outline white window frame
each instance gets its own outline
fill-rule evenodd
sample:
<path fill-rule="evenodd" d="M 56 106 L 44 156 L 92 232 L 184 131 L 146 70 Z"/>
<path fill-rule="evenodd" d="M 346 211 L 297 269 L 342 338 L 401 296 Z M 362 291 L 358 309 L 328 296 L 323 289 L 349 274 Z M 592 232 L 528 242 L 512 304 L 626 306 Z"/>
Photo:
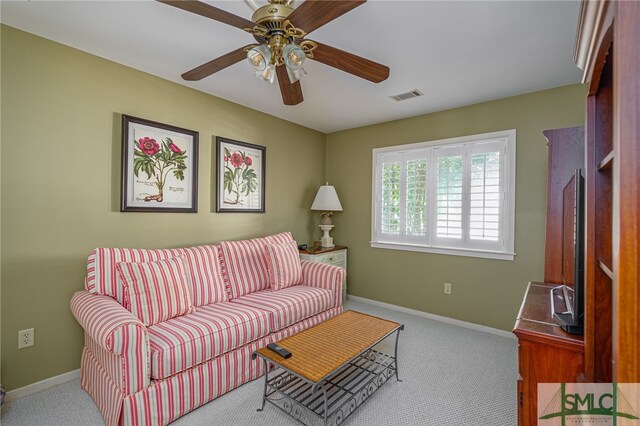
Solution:
<path fill-rule="evenodd" d="M 377 248 L 445 254 L 505 260 L 515 260 L 515 187 L 516 165 L 516 129 L 502 131 L 424 142 L 386 147 L 373 149 L 372 164 L 372 212 L 371 247 Z M 484 151 L 491 145 L 498 145 L 505 150 L 501 158 L 501 191 L 504 200 L 500 221 L 501 238 L 498 243 L 469 239 L 466 234 L 461 240 L 436 237 L 436 195 L 435 186 L 437 168 L 434 164 L 439 149 L 464 152 L 463 165 L 463 207 L 469 203 L 469 191 L 464 190 L 468 185 L 470 177 L 470 154 Z M 401 188 L 405 187 L 407 158 L 428 158 L 427 197 L 427 231 L 424 237 L 404 236 L 405 190 L 401 190 L 401 208 L 400 212 L 401 236 L 382 235 L 380 222 L 381 189 L 382 158 L 391 156 L 401 158 Z M 463 232 L 468 229 L 465 223 L 468 219 L 463 216 Z"/>

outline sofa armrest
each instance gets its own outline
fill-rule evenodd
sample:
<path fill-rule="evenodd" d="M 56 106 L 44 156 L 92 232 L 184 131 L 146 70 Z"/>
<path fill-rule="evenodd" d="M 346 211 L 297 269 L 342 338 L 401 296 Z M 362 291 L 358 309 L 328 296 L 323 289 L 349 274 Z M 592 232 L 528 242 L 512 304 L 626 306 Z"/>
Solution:
<path fill-rule="evenodd" d="M 86 291 L 78 291 L 73 295 L 70 303 L 71 311 L 90 339 L 95 351 L 105 351 L 104 356 L 97 356 L 102 360 L 103 368 L 111 375 L 113 380 L 125 394 L 130 394 L 146 387 L 149 383 L 150 372 L 148 368 L 149 364 L 149 346 L 147 329 L 140 320 L 111 297 L 93 294 Z"/>
<path fill-rule="evenodd" d="M 342 305 L 342 292 L 343 286 L 346 276 L 346 271 L 342 268 L 337 266 L 305 260 L 301 260 L 303 276 L 303 284 L 310 286 L 332 290 L 334 295 L 334 302 L 333 307 L 338 307 Z"/>

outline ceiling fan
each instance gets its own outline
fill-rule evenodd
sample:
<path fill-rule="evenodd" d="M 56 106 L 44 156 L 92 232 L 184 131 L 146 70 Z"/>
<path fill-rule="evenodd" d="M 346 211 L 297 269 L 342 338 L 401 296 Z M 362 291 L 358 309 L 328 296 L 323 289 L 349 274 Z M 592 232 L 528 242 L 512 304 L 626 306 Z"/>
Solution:
<path fill-rule="evenodd" d="M 273 84 L 276 74 L 284 105 L 296 105 L 304 101 L 299 79 L 306 74 L 302 66 L 306 57 L 376 83 L 386 80 L 390 74 L 388 67 L 358 56 L 318 42 L 306 39 L 306 35 L 366 2 L 366 0 L 306 0 L 296 8 L 291 7 L 292 0 L 268 0 L 269 4 L 262 6 L 255 11 L 251 21 L 200 1 L 190 0 L 157 0 L 162 3 L 218 21 L 241 29 L 250 33 L 258 43 L 239 48 L 182 74 L 183 79 L 193 81 L 202 79 L 247 58 L 259 78 Z"/>

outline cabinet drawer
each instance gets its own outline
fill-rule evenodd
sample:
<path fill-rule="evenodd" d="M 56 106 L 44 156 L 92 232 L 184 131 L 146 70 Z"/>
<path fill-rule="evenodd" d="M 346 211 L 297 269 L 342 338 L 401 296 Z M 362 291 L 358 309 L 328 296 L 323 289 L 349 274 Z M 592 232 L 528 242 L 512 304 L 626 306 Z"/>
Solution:
<path fill-rule="evenodd" d="M 329 263 L 333 264 L 340 263 L 344 263 L 345 261 L 345 254 L 343 253 L 328 253 L 320 256 L 321 261 L 325 263 Z"/>
<path fill-rule="evenodd" d="M 315 262 L 328 264 L 344 268 L 346 271 L 347 265 L 347 255 L 346 250 L 339 250 L 341 251 L 330 252 L 322 254 L 316 254 L 312 255 L 302 254 L 299 256 L 303 259 L 308 260 Z"/>

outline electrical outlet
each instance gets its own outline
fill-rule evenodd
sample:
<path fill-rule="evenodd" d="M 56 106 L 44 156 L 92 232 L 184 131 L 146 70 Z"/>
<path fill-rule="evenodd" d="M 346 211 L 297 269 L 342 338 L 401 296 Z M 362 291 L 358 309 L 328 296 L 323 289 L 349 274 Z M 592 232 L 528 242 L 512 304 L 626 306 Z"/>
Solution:
<path fill-rule="evenodd" d="M 34 345 L 34 341 L 35 337 L 34 328 L 22 330 L 18 331 L 18 349 L 29 347 Z"/>
<path fill-rule="evenodd" d="M 450 283 L 445 282 L 444 285 L 444 293 L 447 294 L 451 294 L 452 292 L 452 284 Z"/>

